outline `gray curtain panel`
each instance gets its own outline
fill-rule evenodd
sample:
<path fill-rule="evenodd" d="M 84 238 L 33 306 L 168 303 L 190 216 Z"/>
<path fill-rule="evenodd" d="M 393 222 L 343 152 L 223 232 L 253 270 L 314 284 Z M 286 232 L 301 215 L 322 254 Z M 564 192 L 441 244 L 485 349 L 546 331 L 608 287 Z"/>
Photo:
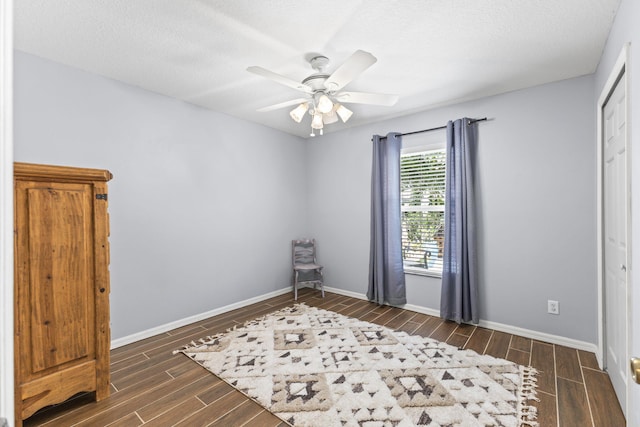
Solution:
<path fill-rule="evenodd" d="M 369 283 L 367 295 L 368 299 L 379 304 L 385 303 L 396 305 L 406 304 L 406 294 L 402 255 L 400 197 L 400 157 L 402 136 L 398 133 L 389 133 L 385 138 L 374 134 L 373 141 L 372 182 L 371 205 L 371 231 L 370 254 Z"/>
<path fill-rule="evenodd" d="M 460 323 L 470 321 L 478 323 L 479 319 L 478 306 L 478 287 L 475 218 L 474 179 L 474 164 L 477 135 L 477 125 L 466 118 L 449 121 L 447 127 L 445 219 L 445 231 L 442 282 L 440 314 L 442 318 Z"/>

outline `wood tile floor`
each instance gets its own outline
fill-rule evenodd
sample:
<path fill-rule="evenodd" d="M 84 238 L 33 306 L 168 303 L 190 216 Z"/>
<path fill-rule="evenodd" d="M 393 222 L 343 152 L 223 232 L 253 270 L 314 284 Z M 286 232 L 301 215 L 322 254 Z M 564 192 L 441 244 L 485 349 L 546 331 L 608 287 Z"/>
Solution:
<path fill-rule="evenodd" d="M 195 339 L 220 332 L 251 319 L 294 303 L 292 294 L 286 294 L 205 320 L 113 350 L 111 354 L 111 372 L 112 390 L 110 398 L 97 403 L 88 394 L 80 395 L 61 405 L 43 409 L 24 422 L 25 426 L 154 426 L 241 426 L 280 427 L 286 424 L 183 355 L 171 352 Z M 595 354 L 469 325 L 459 325 L 426 315 L 330 293 L 323 299 L 313 289 L 301 289 L 298 302 L 327 309 L 399 330 L 430 337 L 457 346 L 524 364 L 529 364 L 538 369 L 538 420 L 541 427 L 562 426 L 624 427 L 625 421 L 607 374 L 598 369 Z"/>

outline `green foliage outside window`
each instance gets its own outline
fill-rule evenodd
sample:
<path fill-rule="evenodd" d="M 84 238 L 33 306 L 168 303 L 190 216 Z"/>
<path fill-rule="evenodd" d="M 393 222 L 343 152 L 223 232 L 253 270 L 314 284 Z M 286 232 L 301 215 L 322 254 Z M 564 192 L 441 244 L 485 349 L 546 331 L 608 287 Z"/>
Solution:
<path fill-rule="evenodd" d="M 429 268 L 428 261 L 429 257 L 433 260 L 441 258 L 444 220 L 445 174 L 445 155 L 444 150 L 439 150 L 401 156 L 401 194 L 403 241 L 403 258 L 413 266 Z M 441 261 L 435 263 L 441 265 Z"/>

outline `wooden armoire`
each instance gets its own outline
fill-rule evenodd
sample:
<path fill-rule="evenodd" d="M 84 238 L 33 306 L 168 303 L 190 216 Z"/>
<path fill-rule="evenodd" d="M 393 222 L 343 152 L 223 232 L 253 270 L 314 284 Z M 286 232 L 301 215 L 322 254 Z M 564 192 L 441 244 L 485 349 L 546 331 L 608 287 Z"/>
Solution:
<path fill-rule="evenodd" d="M 109 396 L 109 362 L 110 340 L 109 309 L 109 223 L 107 209 L 107 182 L 113 177 L 108 170 L 16 163 L 14 167 L 14 209 L 15 281 L 14 285 L 15 311 L 15 390 L 16 426 L 43 407 L 64 401 L 80 392 L 93 392 L 97 401 Z"/>

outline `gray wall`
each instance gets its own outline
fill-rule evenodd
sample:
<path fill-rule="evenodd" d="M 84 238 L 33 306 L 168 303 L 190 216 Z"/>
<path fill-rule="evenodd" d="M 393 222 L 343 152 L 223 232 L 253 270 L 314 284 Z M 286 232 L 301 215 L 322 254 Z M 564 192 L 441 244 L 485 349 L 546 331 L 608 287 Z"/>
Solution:
<path fill-rule="evenodd" d="M 322 244 L 322 261 L 326 266 L 326 279 L 331 286 L 358 293 L 366 293 L 368 270 L 371 136 L 395 131 L 406 132 L 444 125 L 450 119 L 465 117 L 489 117 L 489 121 L 479 123 L 479 139 L 477 173 L 481 319 L 593 343 L 597 341 L 597 321 L 595 209 L 595 125 L 593 76 L 573 79 L 425 112 L 327 135 L 310 143 L 308 153 L 309 175 L 309 222 L 312 232 Z M 439 310 L 440 294 L 440 279 L 407 275 L 408 303 Z M 425 134 L 405 137 L 406 144 L 418 145 L 434 135 Z M 547 314 L 547 299 L 559 300 L 560 316 Z"/>
<path fill-rule="evenodd" d="M 304 141 L 267 128 L 238 120 L 26 54 L 16 52 L 16 160 L 106 168 L 116 175 L 110 186 L 113 338 L 116 338 L 289 286 L 289 240 L 296 235 L 313 235 L 319 240 L 319 257 L 327 267 L 327 285 L 364 294 L 368 272 L 371 135 L 433 127 L 462 116 L 491 118 L 479 125 L 478 178 L 480 241 L 481 319 L 590 342 L 596 342 L 594 119 L 593 77 L 578 78 L 364 126 Z M 408 275 L 408 303 L 438 309 L 440 292 L 438 279 Z M 560 300 L 561 316 L 546 315 L 546 299 Z M 421 138 L 434 138 L 433 134 L 406 138 L 406 144 L 421 144 Z"/>
<path fill-rule="evenodd" d="M 632 205 L 631 210 L 631 225 L 632 241 L 637 246 L 640 241 L 640 179 L 640 136 L 636 126 L 640 125 L 640 61 L 640 25 L 640 3 L 636 0 L 622 0 L 621 4 L 595 76 L 596 84 L 596 98 L 600 95 L 618 57 L 625 43 L 631 42 L 629 60 L 627 70 L 627 78 L 631 80 L 628 89 L 629 93 L 631 132 L 630 149 Z M 633 340 L 630 350 L 632 356 L 640 357 L 640 277 L 636 266 L 640 265 L 640 252 L 632 246 L 631 251 L 630 275 L 632 292 L 631 296 L 633 309 L 630 327 Z M 632 383 L 630 390 L 629 402 L 635 403 L 628 406 L 627 421 L 629 426 L 640 426 L 640 408 L 637 404 L 640 400 L 640 386 Z"/>
<path fill-rule="evenodd" d="M 15 53 L 15 157 L 16 161 L 69 165 L 109 169 L 115 176 L 110 183 L 111 253 L 111 302 L 112 338 L 117 338 L 283 288 L 290 284 L 290 240 L 303 234 L 307 227 L 306 204 L 299 198 L 305 191 L 305 145 L 303 140 L 262 126 L 248 123 L 20 52 Z"/>

